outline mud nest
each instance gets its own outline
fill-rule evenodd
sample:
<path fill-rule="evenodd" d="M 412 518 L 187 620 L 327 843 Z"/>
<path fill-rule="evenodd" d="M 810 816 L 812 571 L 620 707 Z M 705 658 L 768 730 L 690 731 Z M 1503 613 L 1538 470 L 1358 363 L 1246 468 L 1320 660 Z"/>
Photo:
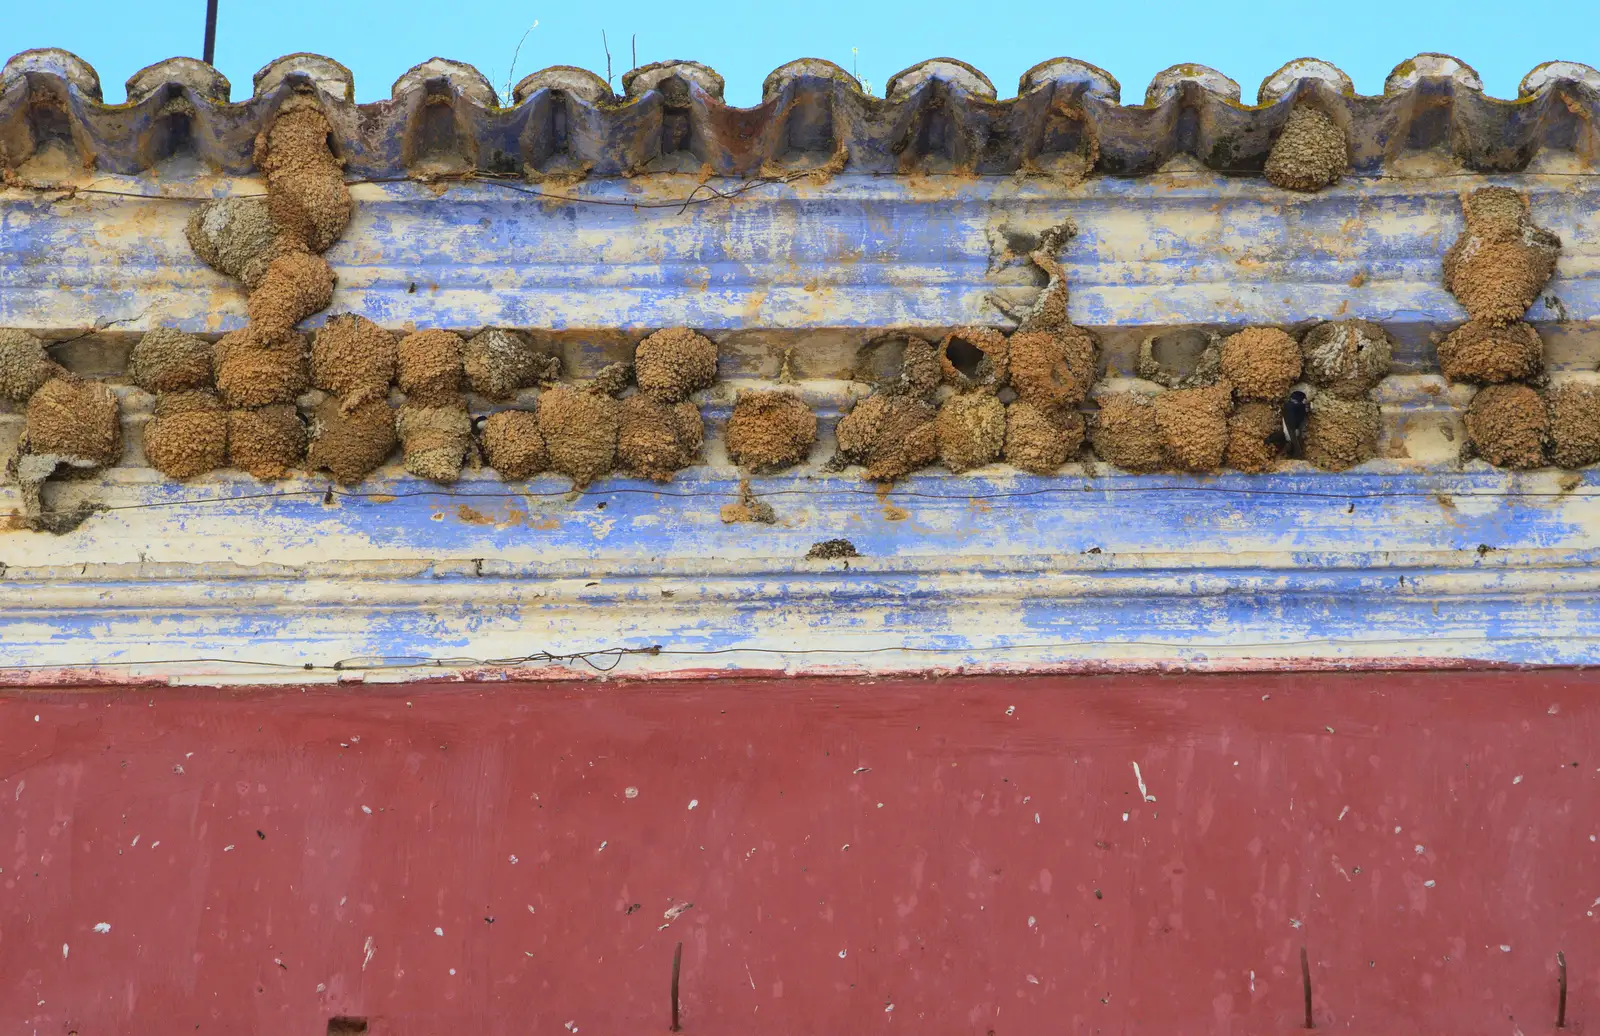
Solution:
<path fill-rule="evenodd" d="M 1186 471 L 1213 471 L 1220 467 L 1229 439 L 1228 417 L 1232 406 L 1232 386 L 1224 381 L 1211 386 L 1168 391 L 1154 397 L 1156 424 L 1161 436 L 1166 460 L 1169 466 Z"/>
<path fill-rule="evenodd" d="M 260 284 L 273 260 L 283 255 L 304 250 L 304 244 L 273 218 L 267 197 L 221 199 L 203 204 L 186 224 L 186 237 L 196 256 L 218 272 L 238 279 L 252 290 Z"/>
<path fill-rule="evenodd" d="M 387 460 L 396 444 L 394 411 L 383 401 L 375 400 L 356 407 L 347 412 L 342 410 L 338 399 L 331 397 L 317 405 L 312 414 L 312 429 L 306 464 L 311 471 L 327 470 L 342 484 L 358 483 Z"/>
<path fill-rule="evenodd" d="M 168 328 L 158 328 L 144 334 L 129 354 L 128 372 L 135 384 L 151 393 L 179 392 L 211 388 L 214 382 L 212 345 L 199 337 Z"/>
<path fill-rule="evenodd" d="M 342 180 L 341 164 L 327 144 L 333 133 L 331 124 L 310 98 L 295 97 L 286 102 L 273 122 L 255 138 L 255 165 L 267 178 L 270 211 L 274 221 L 315 253 L 324 251 L 339 238 L 349 221 L 352 207 L 348 190 Z"/>
<path fill-rule="evenodd" d="M 206 390 L 163 393 L 158 400 L 152 417 L 145 425 L 143 436 L 144 453 L 150 465 L 171 479 L 186 480 L 222 467 L 227 459 L 228 416 L 216 394 Z"/>
<path fill-rule="evenodd" d="M 1450 380 L 1493 384 L 1526 379 L 1538 375 L 1543 369 L 1543 350 L 1541 338 L 1532 326 L 1519 321 L 1501 326 L 1488 321 L 1474 320 L 1460 326 L 1438 345 L 1438 357 L 1442 373 Z"/>
<path fill-rule="evenodd" d="M 304 337 L 293 332 L 269 345 L 261 345 L 252 328 L 226 334 L 213 348 L 217 387 L 227 405 L 233 408 L 251 408 L 293 401 L 309 387 Z"/>
<path fill-rule="evenodd" d="M 288 335 L 301 320 L 327 307 L 332 299 L 335 280 L 331 267 L 319 256 L 303 252 L 291 252 L 273 259 L 259 285 L 249 294 L 248 311 L 251 328 L 260 338 L 275 339 Z"/>
<path fill-rule="evenodd" d="M 951 472 L 962 472 L 993 462 L 999 458 L 1003 450 L 1007 423 L 1004 404 L 992 393 L 980 391 L 951 396 L 940 406 L 936 418 L 936 437 L 940 459 Z"/>
<path fill-rule="evenodd" d="M 26 452 L 34 456 L 54 458 L 54 463 L 83 468 L 105 467 L 115 464 L 122 456 L 123 444 L 118 399 L 107 384 L 70 375 L 48 379 L 30 398 L 26 408 Z"/>
<path fill-rule="evenodd" d="M 614 466 L 621 421 L 621 404 L 603 393 L 587 392 L 565 384 L 554 387 L 540 395 L 538 402 L 539 428 L 547 448 L 551 470 L 567 475 L 580 488 L 611 471 Z"/>
<path fill-rule="evenodd" d="M 878 481 L 892 481 L 933 462 L 938 456 L 935 408 L 925 400 L 907 395 L 875 394 L 862 401 L 837 423 L 836 432 L 839 454 L 847 462 L 865 465 L 867 478 Z"/>
<path fill-rule="evenodd" d="M 421 405 L 443 406 L 457 402 L 463 387 L 463 342 L 460 336 L 445 330 L 434 329 L 412 333 L 402 338 L 397 347 L 397 375 L 399 386 L 411 401 Z"/>
<path fill-rule="evenodd" d="M 1568 382 L 1553 388 L 1547 398 L 1549 425 L 1548 436 L 1552 463 L 1564 468 L 1578 468 L 1600 462 L 1600 386 Z"/>
<path fill-rule="evenodd" d="M 1194 329 L 1180 329 L 1145 338 L 1141 343 L 1136 368 L 1138 377 L 1172 389 L 1196 388 L 1214 384 L 1220 379 L 1220 337 L 1213 333 Z"/>
<path fill-rule="evenodd" d="M 669 481 L 675 472 L 696 463 L 704 440 L 704 426 L 699 409 L 693 402 L 685 400 L 672 404 L 664 404 L 641 392 L 621 402 L 617 452 L 617 464 L 637 476 L 658 481 Z"/>
<path fill-rule="evenodd" d="M 484 331 L 467 340 L 463 348 L 464 373 L 473 391 L 489 399 L 503 400 L 512 399 L 520 388 L 554 381 L 560 374 L 560 358 L 536 351 L 523 336 L 513 331 L 495 328 Z"/>
<path fill-rule="evenodd" d="M 1009 341 L 1009 374 L 1011 386 L 1020 399 L 1043 409 L 1075 408 L 1085 400 L 1096 376 L 1096 344 L 1087 331 L 1070 327 L 1061 332 L 1026 331 L 1013 334 Z"/>
<path fill-rule="evenodd" d="M 618 361 L 606 365 L 596 372 L 595 376 L 586 387 L 588 391 L 618 399 L 635 383 L 635 373 L 634 364 L 629 361 Z"/>
<path fill-rule="evenodd" d="M 1082 444 L 1085 432 L 1085 422 L 1082 414 L 1073 409 L 1044 409 L 1020 400 L 1006 407 L 1006 423 L 1003 456 L 1006 462 L 1024 471 L 1043 475 L 1053 473 L 1076 453 Z"/>
<path fill-rule="evenodd" d="M 0 329 L 0 397 L 13 402 L 25 402 L 49 380 L 65 372 L 47 357 L 45 342 L 30 334 L 16 329 Z"/>
<path fill-rule="evenodd" d="M 408 403 L 400 408 L 396 420 L 396 431 L 402 446 L 404 466 L 409 473 L 436 483 L 449 484 L 457 479 L 473 448 L 473 440 L 471 419 L 464 405 L 458 401 L 453 404 L 437 406 Z"/>
<path fill-rule="evenodd" d="M 707 338 L 687 328 L 671 328 L 659 331 L 642 340 L 634 353 L 635 378 L 640 391 L 660 402 L 669 404 L 679 402 L 696 390 L 710 386 L 717 377 L 717 346 Z"/>
<path fill-rule="evenodd" d="M 726 428 L 726 445 L 730 458 L 736 463 L 758 473 L 775 471 L 805 462 L 817 438 L 817 417 L 798 395 L 781 391 L 745 391 L 738 396 Z"/>
<path fill-rule="evenodd" d="M 924 339 L 898 333 L 877 336 L 858 350 L 851 377 L 870 385 L 878 392 L 931 397 L 944 379 L 939 349 Z"/>
<path fill-rule="evenodd" d="M 507 410 L 492 414 L 484 422 L 480 432 L 480 440 L 487 462 L 504 480 L 513 481 L 525 480 L 546 470 L 549 464 L 549 456 L 539 426 L 538 416 L 534 411 L 518 410 Z"/>
<path fill-rule="evenodd" d="M 1489 385 L 1474 395 L 1465 417 L 1467 434 L 1478 456 L 1495 466 L 1510 468 L 1535 468 L 1545 464 L 1544 445 L 1549 427 L 1549 416 L 1544 399 L 1534 388 L 1518 384 Z"/>
<path fill-rule="evenodd" d="M 1280 406 L 1261 402 L 1247 402 L 1236 407 L 1228 419 L 1228 443 L 1224 460 L 1225 466 L 1247 473 L 1263 473 L 1275 469 L 1279 459 L 1279 450 L 1266 442 L 1267 438 L 1280 430 L 1282 422 Z"/>
<path fill-rule="evenodd" d="M 1317 191 L 1333 183 L 1346 171 L 1348 164 L 1348 146 L 1344 132 L 1330 116 L 1312 104 L 1298 103 L 1292 109 L 1278 138 L 1271 149 L 1264 170 L 1268 180 L 1276 186 L 1296 191 Z"/>
<path fill-rule="evenodd" d="M 259 480 L 273 480 L 285 477 L 300 466 L 305 459 L 307 450 L 307 434 L 305 425 L 294 404 L 278 404 L 251 410 L 233 410 L 228 413 L 227 454 L 230 466 L 248 473 Z"/>
<path fill-rule="evenodd" d="M 1267 327 L 1251 327 L 1230 336 L 1222 342 L 1220 365 L 1222 377 L 1231 382 L 1242 400 L 1279 401 L 1299 379 L 1302 371 L 1301 347 L 1291 337 L 1280 329 Z"/>
<path fill-rule="evenodd" d="M 1320 324 L 1308 331 L 1300 343 L 1304 377 L 1322 390 L 1347 398 L 1362 398 L 1387 375 L 1392 363 L 1393 342 L 1380 326 L 1364 320 L 1351 319 Z"/>
<path fill-rule="evenodd" d="M 312 385 L 340 397 L 344 406 L 353 407 L 369 401 L 385 399 L 396 372 L 398 357 L 397 340 L 393 334 L 360 315 L 344 314 L 332 318 L 312 337 L 310 375 Z"/>
<path fill-rule="evenodd" d="M 1163 437 L 1158 425 L 1156 406 L 1150 396 L 1136 393 L 1114 393 L 1099 398 L 1099 410 L 1094 414 L 1089 427 L 1089 437 L 1096 455 L 1107 463 L 1131 472 L 1147 472 L 1159 470 L 1166 465 Z"/>
<path fill-rule="evenodd" d="M 1463 202 L 1466 228 L 1444 257 L 1445 284 L 1474 320 L 1508 323 L 1522 318 L 1554 271 L 1560 248 L 1559 237 L 1533 224 L 1522 196 L 1507 187 L 1482 187 Z"/>
<path fill-rule="evenodd" d="M 998 387 L 1005 384 L 1009 376 L 1009 344 L 1005 335 L 995 329 L 982 327 L 961 327 L 951 332 L 938 345 L 937 354 L 942 380 L 962 390 L 978 387 Z"/>
<path fill-rule="evenodd" d="M 1305 458 L 1317 467 L 1332 471 L 1342 471 L 1372 458 L 1376 454 L 1380 423 L 1380 411 L 1377 404 L 1367 399 L 1352 400 L 1326 393 L 1317 393 L 1310 399 L 1310 410 L 1305 433 Z"/>

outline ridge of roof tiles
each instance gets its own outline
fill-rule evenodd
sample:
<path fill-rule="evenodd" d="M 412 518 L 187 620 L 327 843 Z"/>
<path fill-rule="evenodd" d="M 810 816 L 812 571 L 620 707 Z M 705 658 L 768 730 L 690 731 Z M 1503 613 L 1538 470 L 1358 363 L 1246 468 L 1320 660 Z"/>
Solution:
<path fill-rule="evenodd" d="M 433 57 L 397 79 L 388 100 L 356 105 L 351 70 L 331 58 L 305 52 L 281 57 L 255 74 L 252 96 L 235 104 L 230 82 L 213 67 L 192 58 L 170 58 L 130 76 L 124 104 L 105 104 L 94 67 L 63 49 L 36 49 L 15 55 L 0 70 L 0 165 L 19 165 L 52 141 L 77 152 L 87 168 L 132 175 L 182 151 L 227 174 L 250 172 L 254 137 L 285 99 L 296 92 L 315 95 L 335 128 L 335 145 L 351 177 L 407 176 L 423 164 L 434 171 L 537 175 L 613 175 L 655 171 L 701 171 L 738 176 L 826 167 L 866 173 L 960 172 L 984 176 L 1061 169 L 1124 176 L 1148 175 L 1176 155 L 1189 154 L 1218 173 L 1258 175 L 1292 107 L 1313 102 L 1346 131 L 1353 173 L 1374 173 L 1405 151 L 1447 149 L 1469 170 L 1491 173 L 1523 170 L 1544 149 L 1599 158 L 1600 71 L 1575 62 L 1547 61 L 1525 75 L 1515 100 L 1490 97 L 1470 65 L 1443 54 L 1421 54 L 1395 67 L 1381 95 L 1357 95 L 1350 77 L 1330 62 L 1305 57 L 1288 63 L 1261 82 L 1254 105 L 1243 103 L 1240 84 L 1205 65 L 1179 64 L 1153 77 L 1140 104 L 1124 105 L 1117 79 L 1094 65 L 1067 57 L 1042 62 L 1022 75 L 1015 98 L 1001 99 L 984 73 L 951 57 L 922 61 L 888 79 L 884 97 L 869 96 L 848 72 L 827 60 L 800 58 L 768 75 L 760 104 L 744 109 L 724 104 L 722 76 L 690 60 L 658 62 L 623 73 L 620 96 L 593 71 L 559 65 L 526 75 L 503 100 L 483 74 L 470 65 Z"/>

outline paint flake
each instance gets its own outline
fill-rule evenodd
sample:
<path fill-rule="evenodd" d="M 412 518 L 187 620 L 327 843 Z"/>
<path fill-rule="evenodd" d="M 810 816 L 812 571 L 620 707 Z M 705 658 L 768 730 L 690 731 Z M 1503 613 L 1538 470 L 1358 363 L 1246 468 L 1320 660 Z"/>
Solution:
<path fill-rule="evenodd" d="M 693 810 L 697 808 L 699 804 L 699 799 L 692 799 L 688 805 L 688 810 Z"/>
<path fill-rule="evenodd" d="M 107 922 L 99 922 L 93 926 L 93 930 L 98 933 L 103 934 L 109 933 L 111 930 L 111 924 Z"/>
<path fill-rule="evenodd" d="M 628 786 L 624 792 L 625 798 L 630 799 L 636 799 L 639 794 L 639 789 L 634 786 Z"/>
<path fill-rule="evenodd" d="M 441 926 L 434 929 L 434 935 L 443 937 L 444 931 Z"/>
<path fill-rule="evenodd" d="M 1137 786 L 1144 802 L 1155 803 L 1157 798 L 1149 793 L 1144 780 L 1138 763 L 1134 760 L 1132 767 L 1135 774 Z"/>

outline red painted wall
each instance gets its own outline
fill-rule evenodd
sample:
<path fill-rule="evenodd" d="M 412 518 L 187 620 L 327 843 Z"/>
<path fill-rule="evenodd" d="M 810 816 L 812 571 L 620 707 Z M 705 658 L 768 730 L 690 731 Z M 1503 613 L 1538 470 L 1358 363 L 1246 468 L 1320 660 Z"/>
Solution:
<path fill-rule="evenodd" d="M 1600 675 L 1542 672 L 712 682 L 691 684 L 429 685 L 395 689 L 93 690 L 0 698 L 0 1033 L 327 1033 L 330 1016 L 364 1016 L 373 1034 L 666 1032 L 672 950 L 683 942 L 681 1001 L 685 1033 L 1288 1033 L 1304 1022 L 1299 950 L 1307 948 L 1318 1030 L 1367 1033 L 1548 1033 L 1557 1019 L 1557 951 L 1569 962 L 1569 1031 L 1600 1023 Z"/>

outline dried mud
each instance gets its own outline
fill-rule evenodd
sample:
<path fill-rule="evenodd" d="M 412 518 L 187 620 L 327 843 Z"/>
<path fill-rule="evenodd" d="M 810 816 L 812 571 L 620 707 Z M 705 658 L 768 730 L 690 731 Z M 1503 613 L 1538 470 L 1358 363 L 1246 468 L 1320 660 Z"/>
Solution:
<path fill-rule="evenodd" d="M 1305 434 L 1305 459 L 1319 468 L 1331 471 L 1342 471 L 1368 460 L 1376 455 L 1380 424 L 1380 410 L 1377 404 L 1367 399 L 1351 400 L 1328 393 L 1317 393 L 1310 399 L 1310 411 Z"/>
<path fill-rule="evenodd" d="M 1042 409 L 1058 409 L 1076 407 L 1085 400 L 1096 378 L 1097 346 L 1087 331 L 1071 327 L 1061 332 L 1026 331 L 1013 334 L 1009 341 L 1009 373 L 1011 386 L 1020 399 Z"/>
<path fill-rule="evenodd" d="M 1052 474 L 1077 453 L 1083 442 L 1085 434 L 1085 422 L 1082 414 L 1072 408 L 1047 410 L 1019 400 L 1006 407 L 1006 424 L 1003 457 L 1006 462 L 1024 471 L 1042 475 Z"/>
<path fill-rule="evenodd" d="M 615 463 L 621 420 L 621 404 L 607 395 L 583 391 L 569 385 L 558 385 L 540 395 L 538 402 L 539 427 L 548 451 L 550 469 L 568 476 L 579 489 L 611 471 Z"/>
<path fill-rule="evenodd" d="M 726 427 L 725 438 L 729 457 L 736 463 L 758 473 L 772 472 L 802 463 L 808 458 L 817 437 L 817 417 L 799 395 L 781 391 L 747 391 L 739 394 Z"/>
<path fill-rule="evenodd" d="M 1452 381 L 1495 384 L 1535 377 L 1543 371 L 1543 343 L 1537 331 L 1530 325 L 1519 321 L 1504 325 L 1475 320 L 1460 326 L 1439 344 L 1437 352 L 1442 373 Z"/>
<path fill-rule="evenodd" d="M 539 416 L 532 410 L 507 410 L 492 414 L 485 421 L 480 432 L 480 439 L 487 462 L 505 481 L 526 480 L 546 470 L 549 465 L 549 455 L 539 428 Z"/>
<path fill-rule="evenodd" d="M 1522 384 L 1503 384 L 1486 386 L 1474 396 L 1465 416 L 1467 434 L 1478 456 L 1494 466 L 1517 469 L 1541 467 L 1545 462 L 1544 443 L 1549 427 L 1549 415 L 1544 399 L 1535 389 Z"/>
<path fill-rule="evenodd" d="M 1225 381 L 1212 386 L 1168 391 L 1154 397 L 1156 424 L 1161 434 L 1167 465 L 1185 471 L 1214 471 L 1221 466 L 1229 438 L 1228 418 L 1232 405 L 1232 386 Z"/>
<path fill-rule="evenodd" d="M 1113 393 L 1099 398 L 1099 408 L 1090 421 L 1089 435 L 1095 454 L 1105 462 L 1130 472 L 1151 472 L 1160 470 L 1167 464 L 1163 437 L 1157 421 L 1157 409 L 1151 397 L 1136 393 Z"/>
<path fill-rule="evenodd" d="M 494 328 L 483 331 L 467 340 L 463 348 L 463 367 L 468 383 L 474 392 L 493 400 L 510 400 L 522 388 L 554 381 L 560 374 L 560 358 L 535 351 L 523 336 L 511 330 Z"/>
<path fill-rule="evenodd" d="M 693 392 L 711 385 L 716 380 L 718 351 L 716 345 L 707 338 L 687 328 L 680 327 L 657 331 L 640 342 L 634 355 L 635 379 L 640 391 L 661 403 L 669 404 L 681 401 Z"/>
<path fill-rule="evenodd" d="M 156 328 L 143 335 L 130 352 L 127 370 L 134 383 L 151 393 L 179 392 L 211 388 L 214 382 L 213 346 L 199 337 L 169 328 Z"/>
<path fill-rule="evenodd" d="M 1306 333 L 1300 344 L 1303 376 L 1320 389 L 1347 398 L 1362 398 L 1388 374 L 1392 364 L 1393 342 L 1380 326 L 1364 320 L 1351 319 L 1319 324 Z"/>
<path fill-rule="evenodd" d="M 342 314 L 332 318 L 313 336 L 310 357 L 310 378 L 312 386 L 340 397 L 343 406 L 351 408 L 373 400 L 385 399 L 395 378 L 398 361 L 398 341 L 392 333 L 364 317 L 352 314 Z"/>
<path fill-rule="evenodd" d="M 877 481 L 892 481 L 934 462 L 938 456 L 935 408 L 925 400 L 907 395 L 875 394 L 862 401 L 838 422 L 836 433 L 840 455 L 845 461 L 866 466 L 866 478 Z"/>
<path fill-rule="evenodd" d="M 1562 468 L 1579 468 L 1600 462 L 1600 386 L 1592 384 L 1565 383 L 1550 390 L 1547 396 L 1549 424 L 1548 433 L 1551 461 Z"/>
<path fill-rule="evenodd" d="M 666 405 L 641 392 L 621 402 L 617 448 L 617 465 L 637 476 L 663 482 L 670 480 L 675 472 L 693 464 L 698 460 L 704 439 L 703 421 L 698 407 L 688 400 Z"/>
<path fill-rule="evenodd" d="M 401 443 L 405 469 L 412 474 L 435 483 L 448 484 L 455 482 L 474 447 L 471 419 L 464 405 L 459 402 L 449 405 L 424 405 L 408 402 L 397 411 L 396 431 Z"/>
<path fill-rule="evenodd" d="M 227 454 L 228 416 L 216 394 L 206 389 L 165 393 L 158 400 L 152 417 L 144 426 L 143 441 L 144 454 L 150 465 L 168 477 L 183 481 L 225 466 Z"/>
<path fill-rule="evenodd" d="M 227 457 L 230 466 L 248 473 L 257 479 L 269 481 L 284 478 L 299 468 L 305 459 L 307 450 L 307 433 L 305 424 L 293 404 L 278 404 L 255 409 L 231 410 L 227 416 Z"/>
<path fill-rule="evenodd" d="M 342 484 L 356 484 L 383 464 L 393 452 L 397 442 L 394 411 L 384 401 L 372 401 L 353 408 L 347 412 L 343 411 L 337 398 L 331 397 L 317 405 L 312 414 L 312 433 L 306 459 L 307 468 L 314 471 L 327 470 Z"/>
<path fill-rule="evenodd" d="M 412 333 L 401 339 L 397 348 L 397 380 L 400 388 L 411 402 L 421 405 L 446 406 L 457 402 L 464 385 L 463 351 L 464 343 L 459 335 L 445 330 L 435 329 Z"/>
<path fill-rule="evenodd" d="M 1264 170 L 1266 178 L 1277 187 L 1298 191 L 1317 191 L 1337 181 L 1347 169 L 1349 149 L 1344 131 L 1330 116 L 1311 103 L 1298 103 L 1291 111 L 1279 136 L 1271 148 Z"/>
<path fill-rule="evenodd" d="M 1280 406 L 1262 402 L 1247 402 L 1236 407 L 1228 419 L 1228 443 L 1224 460 L 1225 466 L 1246 473 L 1265 473 L 1275 469 L 1280 458 L 1280 451 L 1266 442 L 1267 438 L 1280 430 L 1283 421 Z"/>
<path fill-rule="evenodd" d="M 1228 337 L 1222 343 L 1220 366 L 1222 377 L 1232 383 L 1240 399 L 1272 402 L 1281 400 L 1301 377 L 1302 359 L 1300 347 L 1294 339 L 1280 329 L 1268 327 L 1250 327 Z"/>

